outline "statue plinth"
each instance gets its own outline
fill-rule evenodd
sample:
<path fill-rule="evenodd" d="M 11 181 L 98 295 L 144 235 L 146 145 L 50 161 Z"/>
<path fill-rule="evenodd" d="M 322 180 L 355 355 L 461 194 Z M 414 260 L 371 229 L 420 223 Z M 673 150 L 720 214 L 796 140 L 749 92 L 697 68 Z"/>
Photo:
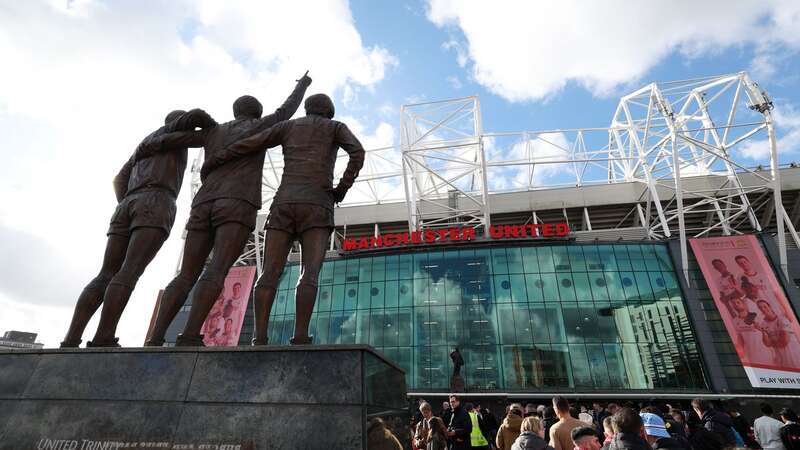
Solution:
<path fill-rule="evenodd" d="M 366 448 L 366 421 L 381 416 L 402 442 L 408 436 L 402 427 L 407 426 L 405 375 L 404 371 L 369 346 L 348 346 L 323 346 L 215 348 L 137 348 L 0 351 L 0 450 L 15 450 L 33 448 L 92 448 L 96 445 L 117 449 L 178 448 L 302 448 L 307 449 Z M 308 430 L 325 430 L 321 435 Z"/>
<path fill-rule="evenodd" d="M 456 392 L 465 392 L 465 382 L 462 376 L 458 374 L 452 374 L 450 381 L 450 391 L 455 393 Z"/>

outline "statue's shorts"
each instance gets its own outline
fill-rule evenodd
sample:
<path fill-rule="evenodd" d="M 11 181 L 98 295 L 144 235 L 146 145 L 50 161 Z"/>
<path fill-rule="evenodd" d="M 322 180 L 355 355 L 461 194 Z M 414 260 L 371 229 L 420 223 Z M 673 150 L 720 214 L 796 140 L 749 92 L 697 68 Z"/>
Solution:
<path fill-rule="evenodd" d="M 126 196 L 118 205 L 111 219 L 107 235 L 130 236 L 131 232 L 137 228 L 144 227 L 161 228 L 168 236 L 174 223 L 176 214 L 176 202 L 171 193 L 160 189 L 140 191 Z"/>
<path fill-rule="evenodd" d="M 325 228 L 331 231 L 335 228 L 333 211 L 325 207 L 319 205 L 307 203 L 284 203 L 271 206 L 267 221 L 266 228 L 279 230 L 287 232 L 296 237 L 299 237 L 304 232 L 312 228 Z"/>
<path fill-rule="evenodd" d="M 251 231 L 255 228 L 256 220 L 257 210 L 253 205 L 246 201 L 240 199 L 228 198 L 221 198 L 202 203 L 191 208 L 190 217 L 186 226 L 186 230 L 203 231 L 210 231 L 224 224 L 232 222 L 239 223 L 245 226 Z"/>

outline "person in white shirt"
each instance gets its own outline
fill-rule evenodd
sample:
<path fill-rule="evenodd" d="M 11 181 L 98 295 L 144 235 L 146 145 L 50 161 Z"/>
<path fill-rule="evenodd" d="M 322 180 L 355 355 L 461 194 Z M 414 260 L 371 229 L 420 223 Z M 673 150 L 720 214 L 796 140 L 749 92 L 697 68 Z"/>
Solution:
<path fill-rule="evenodd" d="M 773 411 L 772 407 L 768 404 L 762 402 L 761 410 L 764 415 L 756 419 L 753 426 L 755 438 L 763 450 L 786 450 L 782 442 L 780 435 L 780 431 L 784 424 L 780 421 L 772 417 Z"/>

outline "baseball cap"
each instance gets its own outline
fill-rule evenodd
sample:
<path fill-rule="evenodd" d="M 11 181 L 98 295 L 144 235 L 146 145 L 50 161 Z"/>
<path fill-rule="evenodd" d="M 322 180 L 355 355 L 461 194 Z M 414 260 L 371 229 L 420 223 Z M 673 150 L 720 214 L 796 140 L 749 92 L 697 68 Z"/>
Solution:
<path fill-rule="evenodd" d="M 650 436 L 659 437 L 670 437 L 669 433 L 667 432 L 665 423 L 663 419 L 655 414 L 649 413 L 640 413 L 645 429 L 645 433 Z"/>

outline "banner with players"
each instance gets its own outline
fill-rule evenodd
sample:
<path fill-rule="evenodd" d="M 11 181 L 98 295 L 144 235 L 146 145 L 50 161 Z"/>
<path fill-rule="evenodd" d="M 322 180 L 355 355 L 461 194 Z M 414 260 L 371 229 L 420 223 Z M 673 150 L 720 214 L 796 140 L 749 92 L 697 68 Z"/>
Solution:
<path fill-rule="evenodd" d="M 206 346 L 237 346 L 245 313 L 256 273 L 256 268 L 252 266 L 231 267 L 225 280 L 223 289 L 208 315 L 202 327 L 203 341 Z"/>
<path fill-rule="evenodd" d="M 756 237 L 751 235 L 708 238 L 691 239 L 690 243 L 713 298 L 750 381 L 752 387 L 800 389 L 800 325 Z"/>

